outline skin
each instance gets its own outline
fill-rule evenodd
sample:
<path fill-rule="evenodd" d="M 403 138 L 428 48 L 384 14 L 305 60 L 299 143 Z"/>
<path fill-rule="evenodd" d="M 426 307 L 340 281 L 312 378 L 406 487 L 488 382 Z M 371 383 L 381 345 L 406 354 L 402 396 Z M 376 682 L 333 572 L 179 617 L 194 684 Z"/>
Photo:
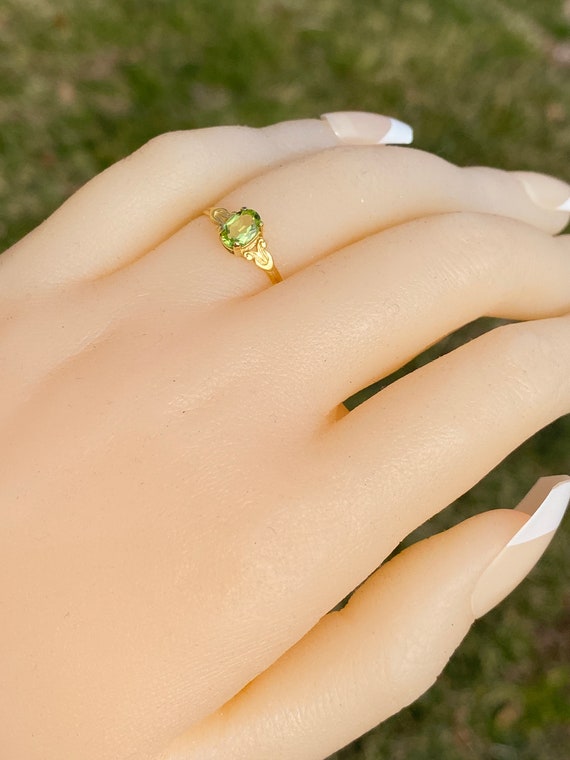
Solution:
<path fill-rule="evenodd" d="M 405 535 L 468 490 L 526 438 L 570 409 L 570 239 L 560 234 L 569 215 L 537 206 L 516 176 L 482 168 L 460 169 L 420 150 L 382 146 L 338 146 L 321 122 L 293 122 L 263 130 L 223 128 L 162 136 L 93 180 L 36 230 L 0 257 L 0 501 L 3 505 L 0 658 L 0 737 L 11 760 L 194 760 L 198 758 L 322 758 L 426 691 L 474 620 L 470 600 L 478 578 L 527 518 L 508 509 L 485 513 L 401 554 L 370 578 L 343 613 L 325 614 L 374 571 Z M 203 210 L 214 204 L 237 209 L 246 203 L 261 212 L 265 236 L 285 281 L 272 287 L 262 270 L 225 252 Z M 389 373 L 457 327 L 483 314 L 521 321 L 493 331 L 405 377 L 348 414 L 342 399 Z M 318 680 L 338 672 L 335 682 Z"/>

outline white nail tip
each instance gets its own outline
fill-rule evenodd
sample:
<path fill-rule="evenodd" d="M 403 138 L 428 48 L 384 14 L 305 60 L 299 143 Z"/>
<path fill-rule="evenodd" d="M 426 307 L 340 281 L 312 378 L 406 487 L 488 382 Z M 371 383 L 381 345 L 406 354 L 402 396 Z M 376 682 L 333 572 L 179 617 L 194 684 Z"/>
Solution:
<path fill-rule="evenodd" d="M 411 126 L 399 120 L 389 116 L 391 124 L 390 129 L 380 142 L 384 144 L 410 144 L 413 140 L 413 130 Z"/>
<path fill-rule="evenodd" d="M 508 543 L 507 547 L 526 543 L 556 530 L 560 524 L 567 509 L 570 498 L 570 478 L 554 485 L 544 498 L 533 506 L 532 501 L 525 499 L 517 509 L 531 514 L 530 518 Z M 536 486 L 540 486 L 540 479 Z M 532 496 L 532 492 L 527 495 Z"/>
<path fill-rule="evenodd" d="M 570 196 L 566 201 L 559 206 L 558 206 L 556 210 L 563 211 L 570 211 Z"/>

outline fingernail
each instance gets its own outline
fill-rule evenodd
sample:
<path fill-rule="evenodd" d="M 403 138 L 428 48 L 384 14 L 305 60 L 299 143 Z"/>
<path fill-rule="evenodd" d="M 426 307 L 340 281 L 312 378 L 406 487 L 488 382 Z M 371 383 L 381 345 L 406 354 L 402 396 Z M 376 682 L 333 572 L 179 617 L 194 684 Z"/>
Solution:
<path fill-rule="evenodd" d="M 480 577 L 472 595 L 471 603 L 474 616 L 478 618 L 485 614 L 506 597 L 527 575 L 543 554 L 562 520 L 570 499 L 570 477 L 566 475 L 541 477 L 515 509 L 530 515 L 528 520 L 484 571 Z"/>
<path fill-rule="evenodd" d="M 519 171 L 514 171 L 510 173 L 518 178 L 522 183 L 531 199 L 539 206 L 549 210 L 570 211 L 570 185 L 560 179 L 540 173 Z"/>
<path fill-rule="evenodd" d="M 366 112 L 346 111 L 348 112 L 336 112 L 324 114 L 320 117 L 328 123 L 340 142 L 346 144 L 410 144 L 413 139 L 413 130 L 409 125 L 397 119 L 382 115 Z"/>

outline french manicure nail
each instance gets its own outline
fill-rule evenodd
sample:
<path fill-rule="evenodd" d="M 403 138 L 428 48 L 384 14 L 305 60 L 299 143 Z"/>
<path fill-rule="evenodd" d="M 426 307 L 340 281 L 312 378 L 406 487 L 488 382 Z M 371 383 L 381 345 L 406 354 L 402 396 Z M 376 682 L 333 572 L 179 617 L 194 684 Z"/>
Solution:
<path fill-rule="evenodd" d="M 516 177 L 523 185 L 527 193 L 536 205 L 549 210 L 570 211 L 570 185 L 560 179 L 540 173 L 519 171 L 514 171 L 510 173 Z"/>
<path fill-rule="evenodd" d="M 322 114 L 321 118 L 327 122 L 341 143 L 346 144 L 410 144 L 413 139 L 413 130 L 409 125 L 395 118 L 367 112 L 346 111 Z"/>
<path fill-rule="evenodd" d="M 481 617 L 506 597 L 527 575 L 543 554 L 562 520 L 570 499 L 570 477 L 566 475 L 541 477 L 517 507 L 517 511 L 524 512 L 531 516 L 484 571 L 478 580 L 471 599 L 472 610 L 475 618 Z"/>

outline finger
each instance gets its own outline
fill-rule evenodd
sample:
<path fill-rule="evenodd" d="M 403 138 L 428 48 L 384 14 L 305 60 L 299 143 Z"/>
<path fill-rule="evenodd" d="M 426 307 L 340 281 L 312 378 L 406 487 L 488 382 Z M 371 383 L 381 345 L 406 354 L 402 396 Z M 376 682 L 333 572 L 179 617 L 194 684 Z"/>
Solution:
<path fill-rule="evenodd" d="M 304 404 L 303 417 L 309 425 L 318 425 L 340 402 L 358 390 L 393 372 L 429 346 L 461 326 L 484 315 L 525 321 L 570 313 L 570 236 L 553 237 L 518 221 L 494 215 L 459 212 L 415 220 L 370 237 L 321 260 L 282 283 L 236 305 L 233 325 L 242 325 L 245 334 L 255 334 L 259 352 L 267 357 L 268 366 L 282 367 L 291 403 Z M 271 330 L 255 331 L 261 319 Z M 313 356 L 326 357 L 326 361 L 314 362 Z"/>
<path fill-rule="evenodd" d="M 244 127 L 220 127 L 166 133 L 151 140 L 134 153 L 113 165 L 91 180 L 62 205 L 53 215 L 0 257 L 0 298 L 15 298 L 40 288 L 45 290 L 81 280 L 92 279 L 119 268 L 152 249 L 231 188 L 276 164 L 294 157 L 343 143 L 411 142 L 411 128 L 395 119 L 375 114 L 340 114 L 326 114 L 327 118 L 290 121 L 259 129 Z"/>
<path fill-rule="evenodd" d="M 531 200 L 539 207 L 552 211 L 570 212 L 570 184 L 549 175 L 537 172 L 521 171 L 504 171 L 493 167 L 479 166 L 464 167 L 465 173 L 472 175 L 473 179 L 485 184 L 488 180 L 492 180 L 491 191 L 499 193 L 507 191 L 510 181 L 509 177 L 515 179 L 522 184 Z"/>
<path fill-rule="evenodd" d="M 379 564 L 411 531 L 460 497 L 525 440 L 554 419 L 570 411 L 570 316 L 502 326 L 403 377 L 347 414 L 343 419 L 318 431 L 309 442 L 296 434 L 302 459 L 275 463 L 290 475 L 277 491 L 278 501 L 243 541 L 248 546 L 248 559 L 235 581 L 241 589 L 255 587 L 256 595 L 240 609 L 248 612 L 228 634 L 228 643 L 251 641 L 248 651 L 256 652 L 258 672 L 268 667 L 270 654 L 278 656 L 315 625 L 318 619 L 367 578 Z M 261 373 L 255 391 L 256 411 L 273 424 L 285 395 L 271 394 L 271 380 Z M 236 410 L 251 396 L 252 388 L 232 388 Z M 271 557 L 272 571 L 259 574 L 259 569 Z M 264 641 L 262 657 L 252 642 Z M 289 615 L 293 598 L 296 605 L 296 616 Z M 258 610 L 272 611 L 261 619 Z"/>
<path fill-rule="evenodd" d="M 528 195 L 529 179 L 523 183 L 512 173 L 484 168 L 460 168 L 430 153 L 409 148 L 386 147 L 381 152 L 365 146 L 345 147 L 320 151 L 280 166 L 243 184 L 214 204 L 233 211 L 245 206 L 259 211 L 264 222 L 264 237 L 278 269 L 284 279 L 323 256 L 379 231 L 420 217 L 458 211 L 471 211 L 495 214 L 521 220 L 550 234 L 563 230 L 570 213 L 537 204 L 534 199 L 540 195 L 546 202 L 570 196 L 570 187 L 559 179 L 543 177 L 539 184 L 541 194 Z M 232 256 L 219 241 L 216 227 L 205 216 L 193 221 L 136 265 L 135 275 L 152 289 L 159 287 L 169 300 L 190 300 L 205 303 L 256 293 L 271 286 L 266 273 L 237 256 Z M 165 283 L 164 271 L 170 272 L 169 282 Z"/>
<path fill-rule="evenodd" d="M 548 175 L 536 172 L 514 171 L 510 173 L 521 181 L 526 188 L 528 193 L 535 202 L 546 207 L 555 207 L 561 211 L 570 212 L 570 195 L 564 200 L 560 187 L 555 187 L 551 181 L 552 178 Z"/>
<path fill-rule="evenodd" d="M 302 505 L 288 515 L 292 523 L 299 523 L 307 533 L 318 530 L 327 547 L 327 559 L 321 558 L 313 581 L 331 601 L 347 592 L 343 573 L 349 565 L 355 586 L 372 571 L 379 555 L 386 556 L 411 531 L 463 494 L 525 440 L 547 424 L 570 411 L 570 315 L 560 317 L 499 327 L 399 379 L 349 413 L 314 440 L 312 461 L 315 483 L 321 484 L 321 496 L 316 487 L 310 509 Z M 358 548 L 357 559 L 339 560 L 346 545 Z"/>
<path fill-rule="evenodd" d="M 209 760 L 226 756 L 238 760 L 254 760 L 267 757 L 276 760 L 321 760 L 408 705 L 432 685 L 476 618 L 503 599 L 526 576 L 550 543 L 570 498 L 570 479 L 563 475 L 540 479 L 525 501 L 524 509 L 534 514 L 531 518 L 516 509 L 482 513 L 441 534 L 415 544 L 375 572 L 353 595 L 344 609 L 328 614 L 297 644 L 218 711 L 177 739 L 162 757 L 171 760 Z"/>

